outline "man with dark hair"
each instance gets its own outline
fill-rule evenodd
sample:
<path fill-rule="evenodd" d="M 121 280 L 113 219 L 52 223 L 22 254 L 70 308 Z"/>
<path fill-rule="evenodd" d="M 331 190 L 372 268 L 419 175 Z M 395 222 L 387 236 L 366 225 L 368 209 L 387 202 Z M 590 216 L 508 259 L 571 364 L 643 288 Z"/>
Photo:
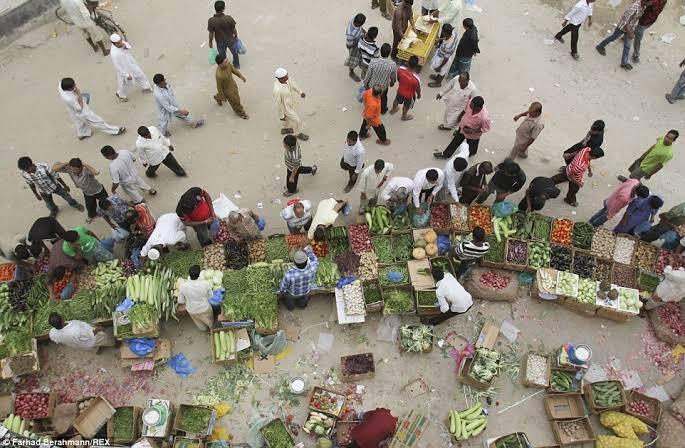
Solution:
<path fill-rule="evenodd" d="M 354 73 L 355 68 L 361 64 L 361 52 L 358 46 L 360 40 L 364 34 L 364 30 L 362 27 L 366 21 L 366 17 L 364 14 L 358 13 L 349 22 L 345 33 L 346 39 L 346 48 L 348 49 L 349 55 L 344 64 L 349 67 L 349 77 L 353 79 L 356 83 L 362 79 Z"/>
<path fill-rule="evenodd" d="M 216 218 L 211 197 L 208 192 L 198 187 L 191 187 L 180 198 L 176 208 L 176 214 L 185 225 L 193 227 L 196 233 L 200 245 L 204 247 L 212 243 L 212 236 L 210 228 Z"/>
<path fill-rule="evenodd" d="M 464 141 L 458 148 L 453 157 L 446 162 L 444 170 L 445 176 L 445 185 L 442 191 L 446 198 L 446 192 L 448 192 L 454 202 L 459 202 L 460 197 L 458 189 L 460 185 L 461 179 L 468 165 L 468 161 L 469 149 L 468 144 Z"/>
<path fill-rule="evenodd" d="M 583 178 L 586 171 L 589 177 L 593 176 L 591 164 L 592 160 L 600 158 L 604 156 L 604 151 L 598 147 L 593 148 L 586 147 L 575 153 L 564 154 L 564 158 L 571 161 L 566 168 L 562 172 L 558 173 L 551 178 L 555 184 L 568 183 L 569 187 L 567 194 L 563 201 L 574 207 L 578 205 L 576 198 L 577 193 L 584 184 Z"/>
<path fill-rule="evenodd" d="M 85 260 L 91 263 L 96 263 L 104 261 L 111 261 L 113 257 L 112 253 L 108 250 L 96 236 L 96 235 L 84 226 L 78 226 L 72 230 L 65 232 L 63 236 L 64 241 L 62 249 L 64 254 L 77 260 Z"/>
<path fill-rule="evenodd" d="M 573 157 L 567 157 L 567 155 L 576 153 L 586 147 L 595 148 L 602 147 L 605 128 L 605 122 L 602 120 L 595 120 L 592 124 L 590 129 L 582 140 L 565 150 L 563 154 L 565 165 L 559 168 L 559 172 L 565 171 L 567 165 L 571 163 Z"/>
<path fill-rule="evenodd" d="M 82 212 L 85 208 L 80 204 L 69 194 L 70 189 L 58 175 L 47 164 L 41 163 L 34 163 L 28 156 L 23 156 L 18 159 L 17 166 L 21 172 L 20 174 L 38 200 L 44 201 L 50 213 L 50 217 L 55 217 L 59 210 L 53 199 L 52 195 L 56 194 L 60 196 L 72 207 Z"/>
<path fill-rule="evenodd" d="M 136 153 L 143 163 L 143 166 L 147 166 L 146 177 L 153 178 L 157 176 L 156 171 L 162 163 L 169 168 L 176 176 L 183 177 L 187 176 L 186 172 L 179 164 L 173 154 L 174 148 L 168 138 L 163 136 L 161 132 L 153 126 L 147 127 L 141 125 L 138 129 L 138 137 L 136 141 Z"/>
<path fill-rule="evenodd" d="M 458 125 L 458 120 L 468 101 L 477 95 L 477 89 L 475 84 L 470 80 L 470 76 L 468 72 L 462 72 L 458 77 L 452 78 L 441 92 L 437 94 L 436 99 L 438 100 L 442 99 L 445 103 L 445 110 L 442 123 L 438 127 L 439 130 L 451 130 Z"/>
<path fill-rule="evenodd" d="M 362 79 L 366 77 L 367 70 L 372 60 L 378 58 L 380 55 L 380 50 L 375 41 L 378 34 L 378 27 L 370 27 L 358 42 L 358 46 L 361 57 L 360 66 Z"/>
<path fill-rule="evenodd" d="M 514 160 L 518 157 L 524 158 L 528 158 L 528 149 L 539 135 L 545 126 L 542 120 L 542 104 L 539 102 L 532 102 L 527 111 L 521 113 L 514 116 L 514 122 L 520 118 L 525 117 L 517 129 L 514 145 L 508 157 Z"/>
<path fill-rule="evenodd" d="M 471 72 L 471 66 L 472 58 L 480 52 L 478 44 L 479 40 L 477 28 L 474 23 L 472 18 L 467 18 L 462 21 L 464 32 L 458 43 L 455 56 L 447 74 L 447 78 L 450 79 L 464 72 Z"/>
<path fill-rule="evenodd" d="M 17 265 L 31 272 L 34 264 L 25 261 L 32 256 L 27 245 L 27 241 L 25 236 L 21 234 L 13 234 L 0 240 L 0 256 L 9 262 Z"/>
<path fill-rule="evenodd" d="M 360 208 L 359 213 L 363 214 L 368 207 L 376 207 L 378 196 L 380 190 L 386 182 L 393 171 L 394 165 L 381 159 L 377 159 L 372 166 L 366 167 L 361 174 L 359 184 L 359 188 L 361 193 L 360 200 Z"/>
<path fill-rule="evenodd" d="M 111 193 L 115 195 L 119 185 L 135 204 L 144 202 L 144 198 L 141 194 L 142 191 L 148 191 L 150 195 L 156 195 L 157 191 L 144 182 L 138 173 L 134 163 L 136 160 L 132 153 L 126 150 L 115 151 L 113 147 L 109 146 L 103 146 L 100 151 L 104 158 L 110 161 L 109 166 L 110 175 L 112 180 Z"/>
<path fill-rule="evenodd" d="M 343 149 L 343 153 L 340 162 L 340 168 L 344 170 L 348 173 L 348 182 L 343 190 L 346 194 L 352 189 L 356 182 L 365 165 L 364 159 L 365 149 L 359 138 L 357 131 L 349 131 Z"/>
<path fill-rule="evenodd" d="M 460 184 L 462 188 L 462 190 L 459 203 L 469 205 L 481 194 L 487 191 L 487 175 L 491 174 L 494 170 L 492 163 L 489 161 L 484 161 L 472 166 L 466 170 L 462 177 Z"/>
<path fill-rule="evenodd" d="M 364 85 L 367 90 L 376 84 L 383 89 L 381 96 L 381 114 L 385 114 L 388 109 L 387 95 L 389 87 L 393 87 L 397 79 L 397 64 L 390 58 L 391 48 L 390 44 L 385 43 L 381 46 L 380 53 L 380 58 L 373 58 L 370 63 L 364 79 Z"/>
<path fill-rule="evenodd" d="M 123 229 L 132 234 L 145 236 L 149 238 L 155 228 L 156 223 L 155 218 L 149 209 L 147 205 L 143 203 L 144 204 L 137 204 L 125 212 L 124 220 L 121 224 Z"/>
<path fill-rule="evenodd" d="M 421 84 L 420 79 L 417 73 L 419 65 L 418 57 L 411 55 L 408 61 L 408 66 L 400 66 L 397 71 L 398 87 L 397 94 L 393 103 L 393 106 L 389 113 L 393 114 L 396 113 L 399 107 L 399 104 L 403 104 L 401 120 L 404 121 L 412 120 L 413 116 L 409 115 L 408 112 L 413 106 L 416 100 L 421 98 Z"/>
<path fill-rule="evenodd" d="M 633 62 L 640 63 L 640 57 L 641 41 L 645 31 L 655 23 L 666 5 L 667 0 L 652 0 L 650 4 L 648 4 L 639 20 L 634 33 L 634 37 L 633 54 L 632 58 Z"/>
<path fill-rule="evenodd" d="M 619 185 L 603 203 L 603 207 L 589 219 L 589 223 L 595 227 L 599 227 L 619 213 L 624 208 L 629 205 L 634 198 L 644 198 L 648 197 L 650 193 L 648 187 L 641 185 L 639 180 L 635 179 L 629 179 Z"/>
<path fill-rule="evenodd" d="M 510 159 L 506 159 L 496 167 L 495 173 L 489 181 L 487 190 L 481 193 L 475 201 L 480 204 L 486 201 L 490 194 L 496 193 L 495 203 L 503 201 L 511 194 L 520 190 L 524 185 L 526 181 L 526 176 L 524 172 L 517 163 Z"/>
<path fill-rule="evenodd" d="M 636 198 L 632 200 L 626 209 L 622 218 L 618 224 L 613 229 L 614 233 L 623 233 L 636 235 L 639 228 L 646 225 L 646 230 L 650 229 L 649 223 L 653 223 L 659 209 L 664 205 L 664 201 L 659 196 L 651 195 L 646 198 Z"/>
<path fill-rule="evenodd" d="M 433 58 L 430 64 L 431 68 L 437 72 L 429 77 L 434 81 L 428 83 L 429 87 L 434 88 L 441 87 L 442 81 L 445 77 L 455 56 L 455 53 L 458 42 L 456 29 L 455 31 L 451 24 L 446 23 L 442 25 L 441 34 L 437 43 L 436 42 L 437 49 Z"/>
<path fill-rule="evenodd" d="M 102 347 L 110 347 L 115 345 L 115 341 L 112 335 L 105 331 L 100 330 L 83 321 L 76 320 L 64 321 L 63 317 L 56 313 L 50 313 L 48 321 L 52 328 L 49 332 L 49 337 L 51 341 L 57 344 L 62 344 L 73 349 L 86 350 L 96 350 L 96 355 Z"/>
<path fill-rule="evenodd" d="M 472 234 L 474 238 L 470 241 L 462 241 L 450 250 L 450 254 L 454 262 L 458 262 L 459 266 L 455 274 L 456 278 L 459 279 L 467 272 L 470 267 L 478 262 L 484 256 L 490 251 L 490 244 L 485 240 L 486 236 L 484 229 L 481 227 L 475 227 Z"/>
<path fill-rule="evenodd" d="M 42 217 L 35 220 L 28 232 L 27 237 L 27 243 L 30 243 L 30 251 L 33 256 L 38 257 L 43 249 L 48 253 L 50 252 L 45 242 L 55 243 L 59 239 L 63 238 L 65 231 L 64 227 L 53 217 Z"/>
<path fill-rule="evenodd" d="M 563 36 L 569 32 L 571 32 L 571 55 L 575 60 L 579 59 L 577 48 L 579 34 L 579 30 L 585 20 L 588 19 L 588 28 L 592 25 L 593 4 L 595 0 L 579 0 L 567 15 L 562 23 L 562 29 L 555 35 L 555 39 L 563 44 L 564 42 Z"/>
<path fill-rule="evenodd" d="M 315 175 L 318 169 L 316 165 L 308 166 L 302 165 L 302 158 L 301 151 L 298 140 L 294 135 L 289 134 L 284 136 L 283 143 L 285 151 L 284 153 L 284 157 L 286 169 L 286 191 L 282 194 L 287 197 L 288 197 L 298 192 L 298 183 L 300 174 L 308 174 Z"/>
<path fill-rule="evenodd" d="M 283 122 L 281 132 L 281 134 L 295 134 L 298 139 L 305 141 L 309 139 L 308 135 L 303 133 L 304 125 L 295 108 L 297 95 L 301 98 L 305 98 L 306 94 L 290 76 L 285 68 L 281 67 L 275 70 L 274 75 L 275 79 L 272 94 L 278 110 L 279 120 Z"/>
<path fill-rule="evenodd" d="M 424 213 L 421 205 L 424 201 L 430 205 L 436 196 L 444 186 L 444 173 L 441 169 L 435 168 L 426 168 L 418 171 L 417 172 L 414 179 L 413 192 L 413 203 L 419 213 Z"/>
<path fill-rule="evenodd" d="M 436 290 L 435 292 L 438 306 L 441 314 L 430 318 L 421 318 L 421 323 L 427 325 L 437 325 L 457 315 L 466 313 L 473 306 L 473 300 L 471 294 L 465 290 L 458 280 L 459 274 L 457 274 L 457 278 L 450 273 L 445 271 L 435 266 L 431 271 L 432 276 L 436 283 Z"/>
<path fill-rule="evenodd" d="M 391 56 L 394 60 L 397 56 L 398 50 L 398 46 L 409 26 L 415 31 L 414 24 L 413 14 L 412 10 L 413 0 L 404 0 L 395 10 L 393 14 L 392 20 L 393 42 Z"/>
<path fill-rule="evenodd" d="M 679 132 L 674 129 L 668 131 L 664 137 L 657 138 L 655 143 L 637 159 L 633 163 L 629 168 L 631 179 L 640 179 L 644 178 L 649 180 L 652 176 L 661 170 L 673 157 L 673 143 L 679 138 Z M 619 180 L 625 181 L 625 176 L 618 176 Z"/>
<path fill-rule="evenodd" d="M 179 288 L 178 303 L 186 305 L 186 310 L 198 329 L 202 331 L 211 330 L 213 328 L 214 318 L 212 308 L 209 301 L 213 294 L 212 287 L 206 280 L 199 278 L 201 270 L 199 265 L 194 265 L 189 268 L 189 279 L 182 282 Z"/>
<path fill-rule="evenodd" d="M 126 213 L 133 209 L 133 204 L 117 196 L 113 195 L 98 201 L 98 213 L 110 226 L 114 230 L 120 232 L 119 239 L 127 236 L 128 230 L 126 230 Z M 121 234 L 122 229 L 126 234 Z"/>
<path fill-rule="evenodd" d="M 308 231 L 307 236 L 309 239 L 314 238 L 320 241 L 320 239 L 315 237 L 315 233 L 317 230 L 324 229 L 334 224 L 340 212 L 343 211 L 348 204 L 346 200 L 338 200 L 334 198 L 329 198 L 320 201 L 318 205 L 310 227 Z"/>
<path fill-rule="evenodd" d="M 654 0 L 634 0 L 632 4 L 625 10 L 613 33 L 603 40 L 595 47 L 598 53 L 604 56 L 606 55 L 605 47 L 610 43 L 620 38 L 623 38 L 623 50 L 620 67 L 626 70 L 632 70 L 632 66 L 628 61 L 628 57 L 630 53 L 631 46 L 639 20 L 643 14 L 646 7 Z"/>
<path fill-rule="evenodd" d="M 76 187 L 82 190 L 86 209 L 88 216 L 85 222 L 90 223 L 97 215 L 97 200 L 107 198 L 107 192 L 104 187 L 95 177 L 100 172 L 88 164 L 84 164 L 79 158 L 73 158 L 67 163 L 58 162 L 53 165 L 52 170 L 56 173 L 67 173 Z"/>
<path fill-rule="evenodd" d="M 319 265 L 319 261 L 309 245 L 307 240 L 304 247 L 300 250 L 296 251 L 293 256 L 294 267 L 290 268 L 284 275 L 279 287 L 286 308 L 291 311 L 297 307 L 303 309 L 307 306 L 311 289 L 316 287 L 316 272 Z"/>
<path fill-rule="evenodd" d="M 171 86 L 166 80 L 164 75 L 158 73 L 154 75 L 153 79 L 154 87 L 153 93 L 159 117 L 159 130 L 166 138 L 171 135 L 169 129 L 173 116 L 189 124 L 193 128 L 201 127 L 205 122 L 205 120 L 199 120 L 195 121 L 188 110 L 181 108 L 178 104 L 175 97 L 175 92 Z"/>
<path fill-rule="evenodd" d="M 78 140 L 82 140 L 91 136 L 93 127 L 105 133 L 113 135 L 118 135 L 122 134 L 127 130 L 123 127 L 113 126 L 105 122 L 101 117 L 91 110 L 89 106 L 90 94 L 84 93 L 82 94 L 76 85 L 75 81 L 71 78 L 63 78 L 60 83 L 59 90 L 60 96 L 65 104 L 68 113 L 76 128 Z"/>
<path fill-rule="evenodd" d="M 242 119 L 249 119 L 241 103 L 237 85 L 233 76 L 234 75 L 246 83 L 246 78 L 239 70 L 229 63 L 225 55 L 217 55 L 215 60 L 217 64 L 217 69 L 215 75 L 218 93 L 213 97 L 220 107 L 224 101 L 228 101 L 235 113 Z"/>
<path fill-rule="evenodd" d="M 553 180 L 547 177 L 540 176 L 534 178 L 531 182 L 523 198 L 518 205 L 518 210 L 523 212 L 538 211 L 542 209 L 548 199 L 553 199 L 558 197 L 561 189 L 557 188 Z"/>
<path fill-rule="evenodd" d="M 213 41 L 216 40 L 217 50 L 219 55 L 226 56 L 226 50 L 229 49 L 233 57 L 233 65 L 236 69 L 240 69 L 239 54 L 237 46 L 238 39 L 236 27 L 236 21 L 229 15 L 225 15 L 225 2 L 221 0 L 214 2 L 214 6 L 216 14 L 212 17 L 208 19 L 208 25 L 207 29 L 209 33 L 209 48 L 213 48 Z"/>
<path fill-rule="evenodd" d="M 489 113 L 484 106 L 484 99 L 480 96 L 476 96 L 469 100 L 457 119 L 458 127 L 454 134 L 454 136 L 443 152 L 433 152 L 433 157 L 446 159 L 450 158 L 462 142 L 466 140 L 469 146 L 469 157 L 473 156 L 477 154 L 480 139 L 482 135 L 490 130 L 491 124 Z"/>
<path fill-rule="evenodd" d="M 646 232 L 641 235 L 640 239 L 647 242 L 652 242 L 658 239 L 666 232 L 677 229 L 681 226 L 685 225 L 685 202 L 683 202 L 673 207 L 668 211 L 659 215 L 660 220 L 658 224 L 654 225 Z"/>
<path fill-rule="evenodd" d="M 386 130 L 381 119 L 382 88 L 378 85 L 374 85 L 371 89 L 364 91 L 362 95 L 363 105 L 363 120 L 358 134 L 360 140 L 368 137 L 368 126 L 372 127 L 378 138 L 376 144 L 387 145 L 391 144 L 391 140 L 387 138 Z"/>

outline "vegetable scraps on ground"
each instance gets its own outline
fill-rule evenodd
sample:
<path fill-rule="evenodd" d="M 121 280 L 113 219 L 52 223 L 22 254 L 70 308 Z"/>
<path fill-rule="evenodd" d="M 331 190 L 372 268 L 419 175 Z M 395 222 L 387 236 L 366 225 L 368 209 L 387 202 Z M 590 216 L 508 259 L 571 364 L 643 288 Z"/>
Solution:
<path fill-rule="evenodd" d="M 669 302 L 657 308 L 657 316 L 662 324 L 666 326 L 672 331 L 675 336 L 681 336 L 685 335 L 685 323 L 683 322 L 683 318 L 680 307 L 676 302 Z"/>
<path fill-rule="evenodd" d="M 499 371 L 499 366 L 500 354 L 496 351 L 482 347 L 476 350 L 475 356 L 469 372 L 469 375 L 476 380 L 483 383 L 490 383 Z"/>
<path fill-rule="evenodd" d="M 428 352 L 432 349 L 434 336 L 432 327 L 424 325 L 405 325 L 400 328 L 400 346 L 403 351 L 418 353 L 421 352 Z"/>
<path fill-rule="evenodd" d="M 486 415 L 483 412 L 482 406 L 480 402 L 461 412 L 454 410 L 449 411 L 449 432 L 459 441 L 466 440 L 478 436 L 482 431 L 486 429 L 488 420 Z"/>

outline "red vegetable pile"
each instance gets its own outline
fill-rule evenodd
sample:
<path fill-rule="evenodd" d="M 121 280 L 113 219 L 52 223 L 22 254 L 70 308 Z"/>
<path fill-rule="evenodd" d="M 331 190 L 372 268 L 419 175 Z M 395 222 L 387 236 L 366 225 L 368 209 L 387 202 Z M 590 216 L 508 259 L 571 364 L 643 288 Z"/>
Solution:
<path fill-rule="evenodd" d="M 647 417 L 651 417 L 653 413 L 650 405 L 645 401 L 641 399 L 634 399 L 629 403 L 628 407 L 628 411 L 634 414 L 643 416 Z"/>
<path fill-rule="evenodd" d="M 666 266 L 669 265 L 674 269 L 677 269 L 684 266 L 681 257 L 666 249 L 662 249 L 659 253 L 656 263 L 656 272 L 658 275 L 662 275 Z"/>
<path fill-rule="evenodd" d="M 369 229 L 367 224 L 353 224 L 348 226 L 348 236 L 350 241 L 350 245 L 353 252 L 360 254 L 364 252 L 368 252 L 372 250 L 372 246 L 369 234 Z"/>
<path fill-rule="evenodd" d="M 435 229 L 447 229 L 450 227 L 449 210 L 447 206 L 443 204 L 432 205 L 430 212 L 430 226 Z"/>
<path fill-rule="evenodd" d="M 507 262 L 520 265 L 525 265 L 527 262 L 528 244 L 524 241 L 509 239 L 508 242 L 508 249 L 506 258 Z"/>
<path fill-rule="evenodd" d="M 670 302 L 657 308 L 657 314 L 661 322 L 671 329 L 675 336 L 680 336 L 685 335 L 685 325 L 683 322 L 681 311 L 679 305 L 673 302 Z"/>
<path fill-rule="evenodd" d="M 217 242 L 224 243 L 228 241 L 229 237 L 229 233 L 227 225 L 225 221 L 224 220 L 220 220 L 219 225 L 219 229 L 214 237 L 214 241 Z"/>
<path fill-rule="evenodd" d="M 504 275 L 499 274 L 491 270 L 490 270 L 481 275 L 479 281 L 483 284 L 497 290 L 505 289 L 511 281 L 511 277 Z"/>
<path fill-rule="evenodd" d="M 48 417 L 49 409 L 49 394 L 39 393 L 27 393 L 25 394 L 18 394 L 15 399 L 14 412 L 15 414 L 27 419 L 46 418 Z"/>

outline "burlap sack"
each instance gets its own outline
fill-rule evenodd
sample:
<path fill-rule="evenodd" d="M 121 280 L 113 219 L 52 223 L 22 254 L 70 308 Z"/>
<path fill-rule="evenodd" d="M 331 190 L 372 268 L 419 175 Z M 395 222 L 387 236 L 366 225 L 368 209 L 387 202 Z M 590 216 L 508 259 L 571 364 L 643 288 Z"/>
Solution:
<path fill-rule="evenodd" d="M 64 403 L 56 406 L 54 410 L 53 415 L 51 418 L 51 423 L 54 431 L 57 435 L 61 435 L 65 433 L 69 430 L 78 414 L 78 408 L 76 403 Z"/>
<path fill-rule="evenodd" d="M 673 345 L 680 344 L 685 345 L 685 335 L 677 336 L 673 332 L 667 325 L 663 324 L 659 318 L 657 311 L 658 311 L 659 307 L 653 309 L 648 311 L 650 321 L 656 337 L 660 340 Z M 685 300 L 678 304 L 682 315 L 685 316 Z"/>
<path fill-rule="evenodd" d="M 658 427 L 658 432 L 659 436 L 656 442 L 656 448 L 680 448 L 683 446 L 685 439 L 685 424 L 679 421 L 668 412 L 662 414 L 660 423 Z"/>
<path fill-rule="evenodd" d="M 488 268 L 473 268 L 470 272 L 463 286 L 474 298 L 487 301 L 505 301 L 514 302 L 519 296 L 519 288 L 518 273 L 514 272 Z M 506 288 L 499 290 L 490 287 L 480 282 L 480 277 L 485 273 L 491 270 L 498 274 L 509 277 L 511 280 Z"/>

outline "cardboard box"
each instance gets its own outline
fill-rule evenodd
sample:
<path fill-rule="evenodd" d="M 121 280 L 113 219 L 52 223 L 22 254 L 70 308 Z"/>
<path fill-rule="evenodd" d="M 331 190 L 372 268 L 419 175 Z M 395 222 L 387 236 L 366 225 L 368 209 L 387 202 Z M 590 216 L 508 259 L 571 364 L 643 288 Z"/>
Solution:
<path fill-rule="evenodd" d="M 402 327 L 398 330 L 397 339 L 397 343 L 400 353 L 408 353 L 407 348 L 402 345 L 401 340 L 401 329 L 404 327 L 415 328 L 420 326 L 418 325 L 407 325 Z M 413 353 L 428 353 L 432 351 L 434 344 L 435 335 L 434 334 L 434 327 L 430 326 L 428 327 L 432 329 L 431 334 L 431 342 L 430 346 L 426 349 L 422 348 L 420 352 L 410 352 Z"/>
<path fill-rule="evenodd" d="M 528 256 L 529 248 L 528 243 L 524 240 L 513 238 L 507 238 L 505 242 L 505 246 L 504 251 L 505 257 L 506 269 L 519 272 L 522 272 L 526 270 L 528 266 Z M 508 259 L 509 249 L 510 243 L 513 241 L 517 241 L 525 244 L 526 248 L 526 256 L 525 260 L 522 264 L 514 263 Z"/>
<path fill-rule="evenodd" d="M 40 364 L 38 355 L 37 342 L 36 338 L 31 338 L 31 345 L 32 347 L 31 352 L 27 353 L 19 354 L 15 356 L 6 358 L 0 360 L 0 375 L 2 379 L 8 379 L 17 376 L 31 374 L 40 371 Z M 29 372 L 26 372 L 18 374 L 12 371 L 10 364 L 10 360 L 14 358 L 25 357 L 23 356 L 28 356 L 33 357 L 34 361 L 33 369 Z"/>
<path fill-rule="evenodd" d="M 576 445 L 581 445 L 585 443 L 589 443 L 595 441 L 595 435 L 590 421 L 588 417 L 585 417 L 577 421 L 582 425 L 583 429 L 577 434 L 578 438 L 572 438 L 565 434 L 562 428 L 565 425 L 573 424 L 571 421 L 557 420 L 551 421 L 552 429 L 556 440 L 561 446 Z"/>
<path fill-rule="evenodd" d="M 345 382 L 352 382 L 359 381 L 372 378 L 375 376 L 375 367 L 374 358 L 372 353 L 361 353 L 363 354 L 358 354 L 346 356 L 342 356 L 340 359 L 342 376 L 342 380 Z M 354 358 L 358 358 L 359 357 L 367 358 L 370 362 L 370 369 L 366 372 L 345 374 L 344 366 L 345 366 L 347 361 Z"/>
<path fill-rule="evenodd" d="M 146 361 L 157 361 L 163 359 L 167 359 L 171 357 L 171 344 L 169 339 L 163 338 L 159 338 L 155 349 L 152 353 L 144 357 L 139 357 L 130 350 L 127 344 L 123 343 L 121 344 L 120 355 L 120 367 L 130 367 L 136 364 L 142 363 Z"/>
<path fill-rule="evenodd" d="M 634 390 L 630 390 L 627 395 L 627 401 L 626 406 L 623 407 L 622 412 L 636 417 L 652 427 L 656 427 L 659 423 L 662 412 L 662 404 L 659 400 Z M 634 400 L 640 400 L 646 403 L 652 411 L 650 416 L 645 416 L 638 414 L 629 411 L 630 402 Z"/>
<path fill-rule="evenodd" d="M 422 317 L 429 317 L 436 316 L 441 314 L 439 307 L 435 305 L 423 305 L 419 304 L 419 294 L 428 294 L 432 296 L 437 303 L 437 299 L 435 295 L 435 289 L 419 289 L 415 288 L 414 291 L 415 296 L 415 300 L 416 314 Z"/>
<path fill-rule="evenodd" d="M 428 392 L 428 386 L 423 378 L 419 378 L 404 386 L 404 390 L 410 397 L 415 398 Z"/>
<path fill-rule="evenodd" d="M 339 419 L 341 413 L 345 406 L 346 400 L 345 395 L 330 389 L 315 386 L 312 390 L 309 397 L 309 401 L 308 408 L 315 411 L 332 416 Z M 322 410 L 312 405 L 314 399 L 317 394 L 323 391 L 327 392 L 336 396 L 337 404 L 336 402 L 338 408 L 337 411 L 332 411 Z"/>
<path fill-rule="evenodd" d="M 180 404 L 173 420 L 173 430 L 184 433 L 186 437 L 191 439 L 204 438 L 208 436 L 212 433 L 216 419 L 217 411 L 208 406 L 184 404 Z M 210 411 L 210 419 L 206 430 L 200 433 L 191 433 L 185 430 L 181 427 L 183 414 L 190 408 L 201 408 Z"/>
<path fill-rule="evenodd" d="M 172 403 L 168 400 L 160 399 L 148 399 L 142 413 L 145 413 L 145 409 L 153 406 L 157 406 L 166 409 L 166 419 L 161 425 L 155 426 L 149 426 L 143 422 L 141 430 L 142 436 L 145 437 L 163 438 L 168 436 L 171 431 L 173 421 L 174 407 Z"/>
<path fill-rule="evenodd" d="M 159 442 L 151 438 L 147 437 L 142 437 L 136 441 L 131 447 L 132 448 L 161 448 Z"/>
<path fill-rule="evenodd" d="M 363 285 L 365 296 L 366 301 L 366 291 L 370 289 L 376 289 L 379 293 L 379 298 L 377 301 L 370 303 L 366 303 L 366 310 L 367 314 L 374 312 L 381 312 L 383 309 L 383 301 L 380 295 L 380 286 L 377 280 L 368 280 L 363 282 L 362 287 Z"/>
<path fill-rule="evenodd" d="M 411 285 L 416 289 L 426 289 L 435 288 L 435 282 L 430 272 L 431 268 L 431 264 L 427 258 L 422 260 L 409 260 L 407 263 Z M 429 273 L 427 274 L 422 274 L 418 272 L 424 270 L 427 269 Z"/>
<path fill-rule="evenodd" d="M 522 432 L 517 432 L 506 435 L 490 439 L 487 439 L 484 445 L 487 448 L 496 448 L 496 442 L 505 439 L 513 439 L 513 444 L 518 440 L 521 446 L 525 447 L 526 446 L 532 446 L 529 441 L 526 434 Z"/>
<path fill-rule="evenodd" d="M 175 436 L 173 440 L 173 448 L 204 448 L 205 445 L 203 440 L 192 438 L 185 437 L 181 436 Z"/>
<path fill-rule="evenodd" d="M 415 302 L 413 293 L 411 285 L 397 285 L 399 286 L 381 285 L 381 295 L 383 299 L 384 303 L 384 307 L 383 314 L 410 315 L 415 315 Z M 393 290 L 405 290 L 411 297 L 411 301 L 412 309 L 407 311 L 395 313 L 386 312 L 385 303 L 386 305 L 387 300 L 386 300 L 388 293 Z"/>
<path fill-rule="evenodd" d="M 565 393 L 575 393 L 582 394 L 581 384 L 581 380 L 575 378 L 575 372 L 572 372 L 555 368 L 551 368 L 550 385 L 548 388 L 546 393 L 550 394 Z M 551 380 L 555 373 L 556 372 L 562 372 L 572 377 L 571 384 L 573 390 L 568 391 L 562 390 L 556 390 L 553 385 Z"/>
<path fill-rule="evenodd" d="M 57 394 L 53 392 L 48 393 L 30 393 L 30 395 L 48 395 L 48 409 L 46 415 L 42 417 L 34 419 L 35 420 L 40 420 L 49 418 L 53 415 L 57 400 Z M 22 395 L 29 395 L 27 394 L 15 394 L 15 402 Z"/>
<path fill-rule="evenodd" d="M 428 427 L 429 421 L 426 417 L 414 410 L 411 410 L 398 420 L 396 432 L 387 448 L 414 448 L 419 446 L 419 440 Z"/>
<path fill-rule="evenodd" d="M 612 380 L 607 381 L 601 381 L 589 384 L 585 383 L 585 392 L 587 399 L 588 405 L 593 413 L 600 413 L 605 411 L 614 410 L 620 410 L 624 407 L 627 402 L 626 394 L 623 386 L 620 381 Z M 622 402 L 614 406 L 608 407 L 601 407 L 595 404 L 593 394 L 592 385 L 603 384 L 604 383 L 616 383 L 618 386 L 620 395 Z"/>
<path fill-rule="evenodd" d="M 83 410 L 75 419 L 73 425 L 77 432 L 86 438 L 93 438 L 97 433 L 115 413 L 115 408 L 103 397 L 97 397 L 91 402 L 90 406 Z"/>
<path fill-rule="evenodd" d="M 488 382 L 482 382 L 472 377 L 471 377 L 469 373 L 474 360 L 474 358 L 464 358 L 462 361 L 461 366 L 458 373 L 458 377 L 459 381 L 470 386 L 481 390 L 485 390 L 491 387 L 492 381 Z"/>
<path fill-rule="evenodd" d="M 14 403 L 15 397 L 13 393 L 9 392 L 0 393 L 0 419 L 4 419 L 14 412 Z"/>
<path fill-rule="evenodd" d="M 484 347 L 484 348 L 493 349 L 496 341 L 499 334 L 500 326 L 491 320 L 487 320 L 483 326 L 477 340 L 475 344 L 475 348 L 479 348 Z"/>
<path fill-rule="evenodd" d="M 121 409 L 128 408 L 132 409 L 133 413 L 133 425 L 132 438 L 128 440 L 126 439 L 114 439 L 114 432 L 113 419 L 110 419 L 107 423 L 107 438 L 110 439 L 110 442 L 118 444 L 129 444 L 139 439 L 141 432 L 141 427 L 142 421 L 141 419 L 142 409 L 138 407 L 128 406 L 116 408 L 115 412 Z"/>
<path fill-rule="evenodd" d="M 530 351 L 532 352 L 528 352 L 524 358 L 522 366 L 521 373 L 522 382 L 525 386 L 537 388 L 541 388 L 545 389 L 550 385 L 551 381 L 551 360 L 549 355 L 544 353 L 534 352 Z M 534 354 L 541 357 L 545 358 L 546 362 L 546 384 L 538 384 L 531 381 L 527 378 L 527 372 L 528 360 L 531 354 Z"/>
<path fill-rule="evenodd" d="M 586 415 L 581 393 L 559 393 L 557 394 L 553 394 L 545 395 L 543 399 L 545 410 L 549 419 L 554 420 L 571 419 L 584 418 Z"/>
<path fill-rule="evenodd" d="M 251 345 L 250 338 L 246 328 L 231 329 L 223 328 L 216 328 L 211 330 L 210 335 L 210 346 L 212 361 L 215 364 L 228 364 L 237 362 L 241 353 L 245 350 L 250 349 Z M 223 360 L 217 360 L 215 343 L 213 334 L 228 331 L 232 332 L 235 338 L 235 347 L 236 353 L 233 353 L 229 359 Z"/>
<path fill-rule="evenodd" d="M 272 425 L 278 425 L 283 426 L 283 427 L 290 437 L 291 442 L 293 447 L 295 446 L 294 440 L 292 435 L 288 429 L 280 418 L 276 418 L 260 429 L 260 432 L 264 438 L 267 446 L 269 448 L 274 448 L 264 436 L 264 429 Z"/>

